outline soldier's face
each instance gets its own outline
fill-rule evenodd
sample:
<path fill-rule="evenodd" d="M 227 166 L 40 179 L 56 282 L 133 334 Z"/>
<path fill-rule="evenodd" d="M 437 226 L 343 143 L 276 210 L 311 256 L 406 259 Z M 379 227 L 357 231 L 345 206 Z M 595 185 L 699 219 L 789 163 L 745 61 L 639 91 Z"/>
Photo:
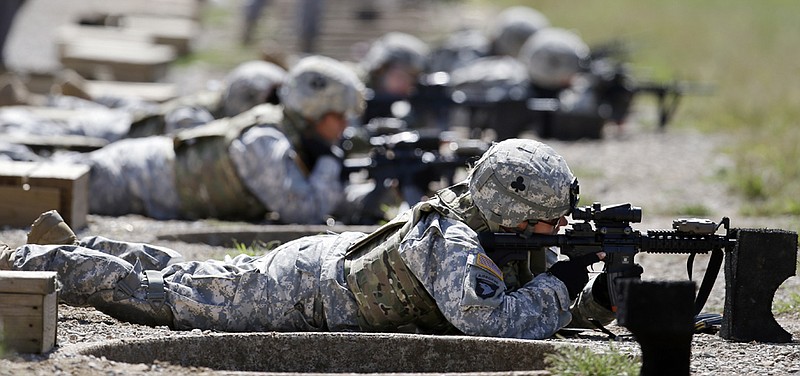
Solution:
<path fill-rule="evenodd" d="M 412 73 L 400 67 L 389 67 L 384 73 L 381 80 L 381 88 L 384 92 L 400 96 L 409 96 L 412 94 L 415 87 L 415 78 Z"/>
<path fill-rule="evenodd" d="M 347 125 L 347 120 L 344 114 L 330 112 L 323 116 L 315 125 L 314 129 L 319 135 L 319 136 L 333 144 L 338 142 L 341 138 L 344 131 Z"/>

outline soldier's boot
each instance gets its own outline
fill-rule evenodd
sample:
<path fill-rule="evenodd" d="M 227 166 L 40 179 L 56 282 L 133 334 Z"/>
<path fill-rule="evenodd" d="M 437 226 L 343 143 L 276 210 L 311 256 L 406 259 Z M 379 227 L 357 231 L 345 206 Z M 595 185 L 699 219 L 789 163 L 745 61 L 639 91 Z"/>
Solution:
<path fill-rule="evenodd" d="M 6 243 L 0 242 L 0 270 L 11 270 L 11 266 L 13 263 L 15 256 L 15 250 L 10 248 Z"/>
<path fill-rule="evenodd" d="M 42 244 L 40 245 L 51 244 L 72 245 L 77 244 L 77 237 L 70 227 L 66 224 L 60 214 L 55 210 L 51 210 L 41 214 L 33 223 L 30 231 L 27 235 L 27 244 Z"/>

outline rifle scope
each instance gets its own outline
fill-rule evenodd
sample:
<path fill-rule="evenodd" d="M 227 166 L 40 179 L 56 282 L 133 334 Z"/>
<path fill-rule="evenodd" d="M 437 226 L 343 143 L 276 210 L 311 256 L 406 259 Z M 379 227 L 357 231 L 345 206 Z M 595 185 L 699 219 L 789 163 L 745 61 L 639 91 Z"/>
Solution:
<path fill-rule="evenodd" d="M 577 220 L 603 222 L 632 222 L 636 223 L 641 222 L 642 214 L 641 208 L 633 206 L 629 203 L 613 205 L 604 207 L 599 203 L 593 203 L 593 205 L 589 206 L 575 208 L 572 213 L 572 219 Z"/>

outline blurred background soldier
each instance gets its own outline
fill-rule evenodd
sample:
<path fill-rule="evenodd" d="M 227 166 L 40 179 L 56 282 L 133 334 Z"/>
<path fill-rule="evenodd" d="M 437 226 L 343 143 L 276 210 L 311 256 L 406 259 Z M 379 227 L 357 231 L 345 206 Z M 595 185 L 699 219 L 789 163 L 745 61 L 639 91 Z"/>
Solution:
<path fill-rule="evenodd" d="M 218 89 L 210 89 L 171 100 L 159 105 L 158 110 L 151 114 L 141 117 L 134 122 L 129 133 L 129 137 L 138 137 L 161 134 L 172 133 L 178 130 L 207 123 L 211 120 L 235 116 L 260 104 L 266 103 L 279 104 L 277 92 L 286 77 L 286 70 L 280 66 L 270 62 L 259 60 L 253 60 L 239 64 L 224 77 L 222 84 Z"/>
<path fill-rule="evenodd" d="M 590 49 L 576 34 L 564 29 L 553 27 L 545 27 L 531 34 L 521 46 L 517 56 L 496 55 L 473 60 L 452 72 L 449 88 L 454 99 L 460 98 L 468 111 L 467 120 L 474 133 L 491 129 L 496 140 L 519 137 L 522 132 L 528 130 L 537 130 L 540 136 L 546 138 L 551 136 L 555 113 L 562 110 L 577 111 L 592 100 L 586 96 L 592 92 L 584 89 L 579 92 L 576 85 L 577 77 L 587 70 Z M 561 98 L 566 89 L 574 89 L 564 103 L 570 103 L 562 107 Z M 578 92 L 583 96 L 577 97 Z"/>
<path fill-rule="evenodd" d="M 502 55 L 515 57 L 518 56 L 521 46 L 533 35 L 538 31 L 542 29 L 551 26 L 549 20 L 540 12 L 532 8 L 524 6 L 516 6 L 504 9 L 493 22 L 489 31 L 490 49 L 490 55 Z"/>
<path fill-rule="evenodd" d="M 58 73 L 51 95 L 30 95 L 18 77 L 8 74 L 4 77 L 9 83 L 20 87 L 17 91 L 25 93 L 25 99 L 13 107 L 0 107 L 0 132 L 22 140 L 29 136 L 82 136 L 112 142 L 125 138 L 169 134 L 188 128 L 205 124 L 215 119 L 234 116 L 260 103 L 278 103 L 277 92 L 286 75 L 286 70 L 272 63 L 255 60 L 240 64 L 227 75 L 219 87 L 184 96 L 162 103 L 107 96 L 92 98 L 82 88 L 84 79 L 73 71 L 65 70 Z M 47 107 L 66 110 L 62 116 L 52 116 L 53 111 L 46 111 Z"/>
<path fill-rule="evenodd" d="M 233 117 L 219 119 L 202 126 L 180 132 L 173 136 L 155 136 L 122 140 L 87 154 L 71 154 L 59 160 L 90 164 L 90 212 L 105 215 L 141 214 L 158 219 L 182 218 L 191 219 L 211 217 L 223 219 L 262 220 L 267 218 L 284 223 L 324 223 L 342 197 L 341 157 L 335 148 L 349 119 L 359 116 L 363 110 L 363 86 L 352 70 L 336 60 L 320 56 L 310 56 L 301 60 L 290 70 L 286 81 L 279 91 L 281 106 L 262 104 Z"/>
<path fill-rule="evenodd" d="M 575 76 L 586 69 L 590 53 L 589 48 L 577 34 L 562 28 L 550 27 L 541 30 L 531 36 L 522 46 L 519 52 L 518 57 L 527 67 L 531 82 L 538 90 L 557 91 L 567 88 L 572 84 Z"/>
<path fill-rule="evenodd" d="M 363 73 L 365 84 L 368 90 L 368 96 L 367 107 L 361 122 L 365 124 L 374 118 L 382 118 L 391 117 L 411 120 L 415 106 L 410 102 L 417 93 L 420 76 L 425 72 L 429 49 L 426 43 L 413 35 L 397 32 L 390 32 L 373 42 L 365 55 L 358 64 Z"/>
<path fill-rule="evenodd" d="M 418 204 L 369 235 L 357 232 L 308 236 L 284 244 L 262 256 L 241 255 L 221 261 L 185 262 L 177 251 L 143 244 L 119 242 L 95 236 L 76 241 L 75 236 L 54 211 L 43 214 L 33 225 L 26 245 L 13 250 L 0 243 L 0 269 L 57 271 L 62 287 L 59 297 L 62 303 L 83 306 L 90 305 L 119 319 L 147 325 L 162 325 L 185 330 L 194 328 L 227 331 L 335 331 L 408 332 L 536 339 L 548 338 L 572 321 L 585 316 L 606 324 L 615 318 L 608 305 L 606 284 L 590 281 L 587 266 L 605 257 L 601 252 L 582 259 L 557 261 L 552 249 L 542 250 L 540 264 L 497 265 L 480 242 L 478 234 L 484 231 L 549 234 L 556 234 L 577 202 L 577 182 L 563 158 L 548 146 L 533 140 L 515 139 L 497 143 L 481 157 L 468 179 L 440 191 L 434 199 Z"/>

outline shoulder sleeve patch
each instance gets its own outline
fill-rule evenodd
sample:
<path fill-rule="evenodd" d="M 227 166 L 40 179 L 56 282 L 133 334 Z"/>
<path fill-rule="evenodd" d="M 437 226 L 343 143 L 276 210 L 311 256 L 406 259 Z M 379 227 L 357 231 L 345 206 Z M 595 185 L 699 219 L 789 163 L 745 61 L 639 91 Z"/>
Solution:
<path fill-rule="evenodd" d="M 501 270 L 493 261 L 490 257 L 483 253 L 479 253 L 470 257 L 471 264 L 480 268 L 492 274 L 502 281 L 503 281 L 503 274 Z"/>

